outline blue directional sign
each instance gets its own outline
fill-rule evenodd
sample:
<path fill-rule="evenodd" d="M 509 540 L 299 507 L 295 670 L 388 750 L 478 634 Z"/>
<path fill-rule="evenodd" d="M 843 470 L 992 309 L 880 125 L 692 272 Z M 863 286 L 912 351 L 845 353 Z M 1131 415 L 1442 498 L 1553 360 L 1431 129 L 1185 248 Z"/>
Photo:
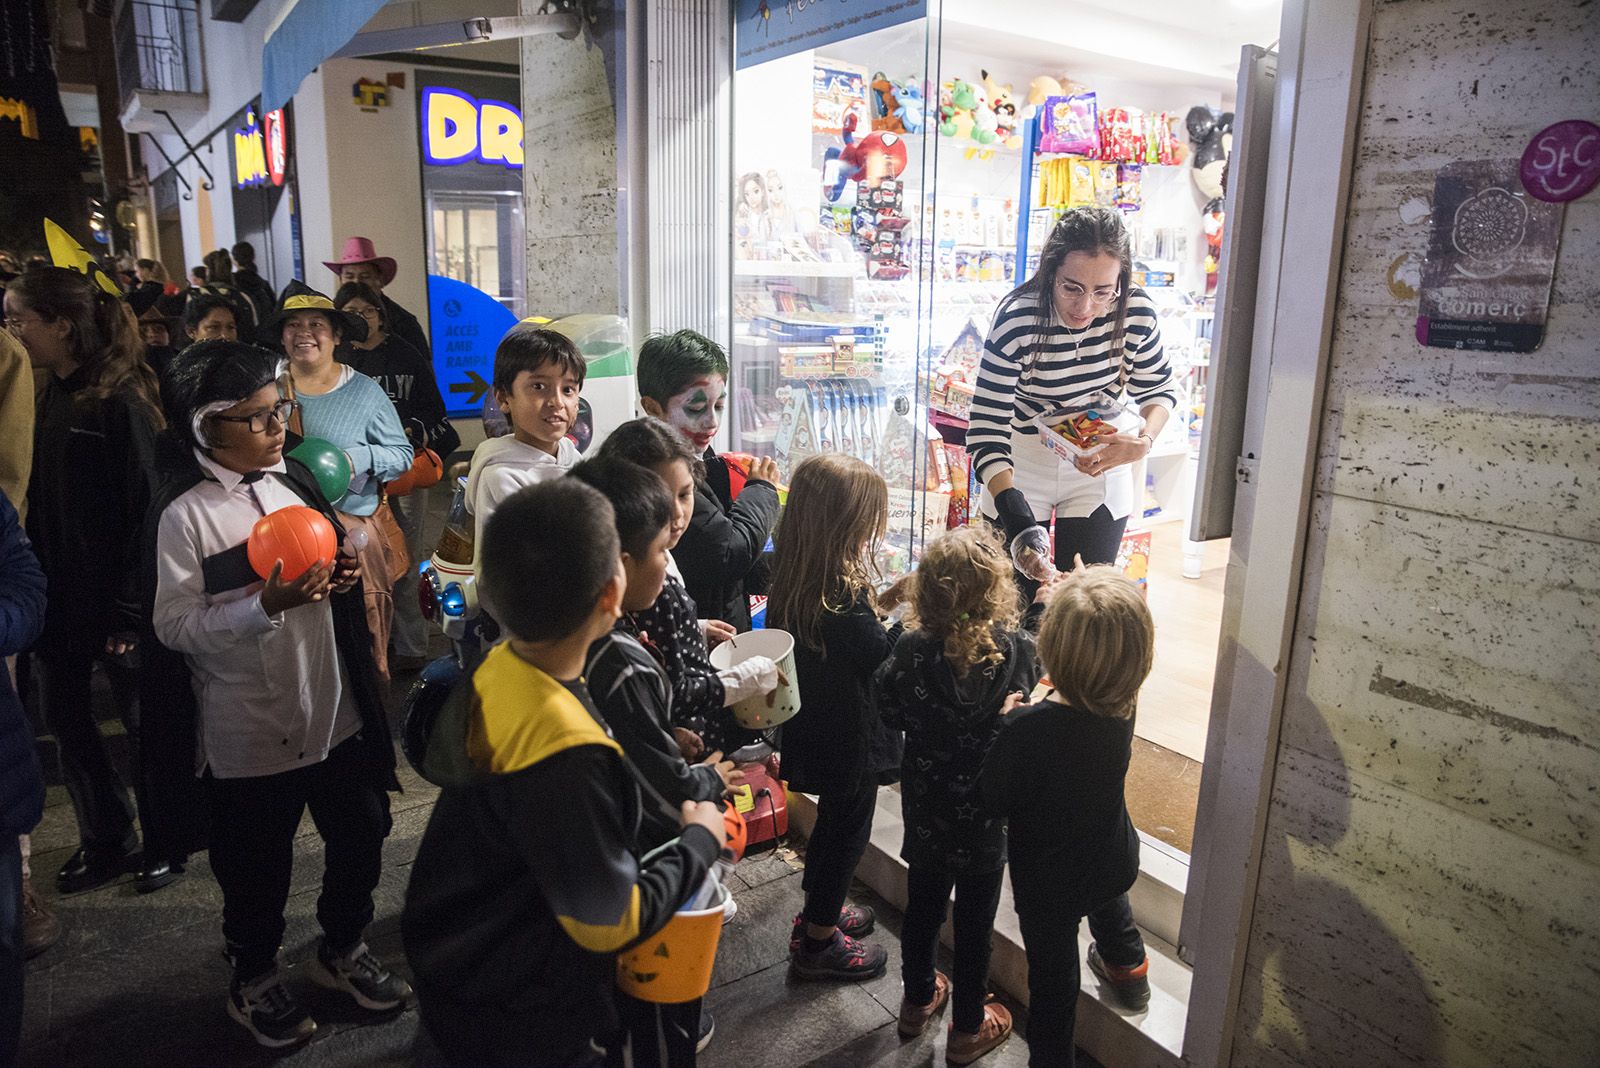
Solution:
<path fill-rule="evenodd" d="M 480 413 L 492 379 L 495 350 L 502 337 L 517 321 L 516 316 L 499 301 L 483 291 L 452 278 L 430 274 L 428 280 L 431 342 L 436 379 L 450 415 L 474 415 Z"/>

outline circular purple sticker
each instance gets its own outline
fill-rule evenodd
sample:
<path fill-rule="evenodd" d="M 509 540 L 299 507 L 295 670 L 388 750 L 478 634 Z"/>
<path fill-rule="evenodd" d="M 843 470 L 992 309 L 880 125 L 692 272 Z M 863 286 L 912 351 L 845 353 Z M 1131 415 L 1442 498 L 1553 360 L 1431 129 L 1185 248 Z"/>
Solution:
<path fill-rule="evenodd" d="M 1564 203 L 1582 197 L 1600 184 L 1600 126 L 1584 120 L 1568 120 L 1550 126 L 1535 135 L 1523 153 L 1520 164 L 1520 176 L 1527 193 L 1538 199 L 1555 203 Z"/>

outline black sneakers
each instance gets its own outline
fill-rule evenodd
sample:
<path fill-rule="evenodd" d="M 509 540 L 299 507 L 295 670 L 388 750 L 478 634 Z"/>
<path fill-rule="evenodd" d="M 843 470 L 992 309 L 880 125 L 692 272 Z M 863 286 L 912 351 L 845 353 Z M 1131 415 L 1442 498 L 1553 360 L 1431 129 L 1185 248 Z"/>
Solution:
<path fill-rule="evenodd" d="M 1114 965 L 1104 960 L 1095 943 L 1091 943 L 1088 952 L 1088 963 L 1092 972 L 1112 988 L 1120 1002 L 1129 1009 L 1142 1010 L 1147 1006 L 1151 996 L 1148 980 L 1148 956 L 1136 966 L 1128 967 Z"/>
<path fill-rule="evenodd" d="M 699 1026 L 695 1050 L 697 1054 L 703 1052 L 710 1045 L 715 1033 L 715 1021 L 711 1012 L 702 1007 L 699 1020 Z"/>
<path fill-rule="evenodd" d="M 804 944 L 791 955 L 791 965 L 796 974 L 806 979 L 829 979 L 851 981 L 871 979 L 882 975 L 886 969 L 888 954 L 883 946 L 859 941 L 843 933 L 843 930 L 835 930 L 831 940 L 820 949 L 813 952 L 806 949 Z"/>
<path fill-rule="evenodd" d="M 837 925 L 837 929 L 851 938 L 861 938 L 875 930 L 875 912 L 870 906 L 846 904 L 841 911 Z M 790 943 L 790 954 L 797 953 L 801 947 L 804 924 L 804 912 L 796 914 L 793 920 Z"/>
<path fill-rule="evenodd" d="M 331 954 L 325 940 L 319 943 L 316 958 L 307 966 L 310 977 L 320 985 L 347 993 L 364 1009 L 381 1012 L 395 1009 L 403 1005 L 412 992 L 408 983 L 388 970 L 370 951 L 364 941 L 347 953 L 339 956 Z"/>
<path fill-rule="evenodd" d="M 283 1048 L 306 1042 L 315 1033 L 317 1025 L 303 1010 L 284 983 L 282 973 L 275 967 L 246 985 L 236 979 L 231 983 L 227 1007 L 229 1015 L 248 1030 L 258 1044 L 270 1048 Z"/>

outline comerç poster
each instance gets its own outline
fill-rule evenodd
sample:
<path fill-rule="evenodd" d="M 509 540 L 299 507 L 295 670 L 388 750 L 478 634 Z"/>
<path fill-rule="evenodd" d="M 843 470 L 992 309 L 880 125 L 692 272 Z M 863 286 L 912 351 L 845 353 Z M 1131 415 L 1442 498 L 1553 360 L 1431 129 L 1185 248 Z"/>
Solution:
<path fill-rule="evenodd" d="M 735 32 L 736 68 L 740 69 L 904 23 L 928 15 L 928 0 L 737 0 Z"/>
<path fill-rule="evenodd" d="M 1436 175 L 1429 251 L 1422 278 L 1417 335 L 1419 342 L 1430 347 L 1517 353 L 1533 352 L 1544 338 L 1564 207 L 1528 196 L 1521 183 L 1517 160 L 1453 162 Z"/>

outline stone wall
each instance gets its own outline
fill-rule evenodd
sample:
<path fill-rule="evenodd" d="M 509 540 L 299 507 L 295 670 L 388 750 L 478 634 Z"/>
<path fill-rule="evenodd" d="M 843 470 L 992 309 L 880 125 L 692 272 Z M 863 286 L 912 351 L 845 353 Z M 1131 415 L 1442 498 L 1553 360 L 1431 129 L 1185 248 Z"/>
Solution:
<path fill-rule="evenodd" d="M 1437 168 L 1459 159 L 1517 158 L 1535 131 L 1564 118 L 1600 119 L 1600 12 L 1583 0 L 1393 0 L 1375 5 L 1365 76 L 1306 566 L 1232 1062 L 1241 1065 L 1574 1065 L 1600 1061 L 1600 543 L 1600 193 L 1567 206 L 1546 342 L 1532 355 L 1485 355 L 1420 347 L 1414 339 L 1416 273 L 1428 247 L 1427 206 Z"/>

